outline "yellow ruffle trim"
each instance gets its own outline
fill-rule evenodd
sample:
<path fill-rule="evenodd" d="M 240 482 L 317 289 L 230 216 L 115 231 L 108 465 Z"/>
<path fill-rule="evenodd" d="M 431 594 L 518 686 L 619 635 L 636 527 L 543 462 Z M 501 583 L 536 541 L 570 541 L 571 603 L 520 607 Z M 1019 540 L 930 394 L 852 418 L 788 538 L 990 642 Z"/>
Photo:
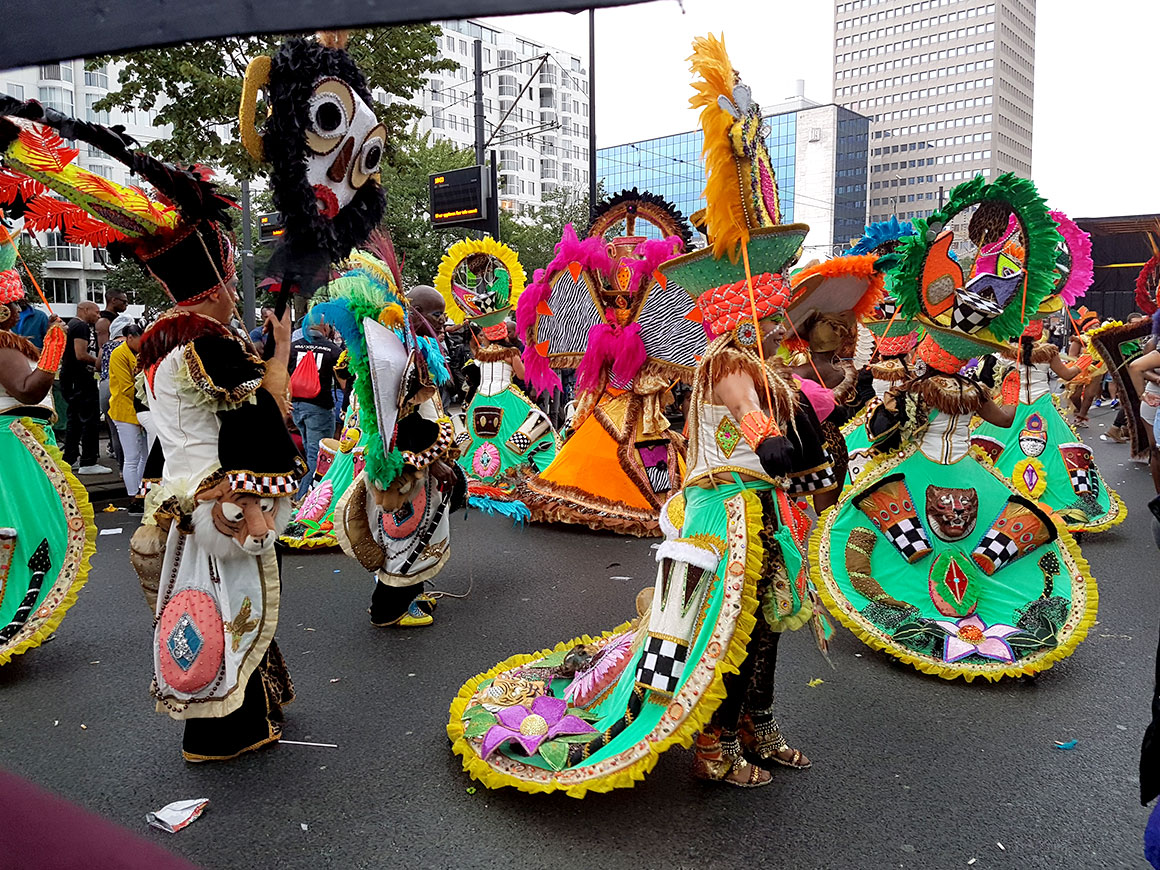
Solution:
<path fill-rule="evenodd" d="M 759 534 L 762 528 L 760 503 L 754 494 L 745 491 L 747 541 L 746 570 L 742 592 L 741 611 L 726 655 L 716 666 L 711 682 L 685 720 L 668 738 L 654 743 L 646 739 L 648 750 L 646 755 L 630 765 L 604 778 L 568 786 L 552 781 L 545 783 L 527 781 L 496 770 L 477 754 L 464 737 L 463 713 L 481 683 L 511 669 L 551 654 L 569 649 L 578 644 L 591 643 L 595 640 L 587 635 L 532 654 L 516 654 L 465 683 L 451 704 L 447 731 L 454 752 L 462 757 L 464 770 L 487 788 L 513 787 L 528 793 L 547 793 L 562 791 L 572 797 L 583 798 L 588 792 L 605 793 L 617 788 L 631 788 L 655 767 L 661 753 L 676 744 L 689 749 L 695 735 L 702 730 L 725 697 L 724 676 L 740 672 L 757 618 L 756 578 L 763 562 Z M 600 639 L 629 630 L 631 623 L 625 623 L 601 635 Z"/>
<path fill-rule="evenodd" d="M 279 537 L 279 542 L 294 549 L 303 550 L 320 550 L 339 546 L 337 537 L 333 535 L 328 535 L 308 539 L 283 536 Z"/>
<path fill-rule="evenodd" d="M 66 613 L 76 601 L 78 592 L 86 584 L 91 566 L 91 559 L 96 550 L 97 529 L 95 525 L 94 513 L 86 489 L 63 459 L 61 451 L 55 446 L 48 444 L 40 424 L 28 418 L 22 418 L 21 422 L 43 448 L 63 475 L 76 501 L 85 525 L 85 539 L 80 563 L 77 574 L 61 602 L 50 617 L 29 637 L 0 655 L 0 666 L 14 657 L 38 646 L 58 628 Z"/>
<path fill-rule="evenodd" d="M 1084 580 L 1087 597 L 1085 609 L 1075 629 L 1064 642 L 1049 653 L 1027 665 L 1015 665 L 1001 669 L 972 671 L 968 668 L 934 662 L 884 642 L 849 616 L 845 608 L 833 596 L 822 575 L 820 556 L 821 543 L 837 513 L 852 491 L 852 486 L 839 502 L 822 513 L 810 539 L 811 575 L 827 609 L 863 643 L 912 666 L 922 672 L 950 680 L 962 678 L 969 683 L 980 675 L 994 683 L 1006 677 L 1030 676 L 1050 669 L 1054 664 L 1070 655 L 1079 643 L 1085 639 L 1090 628 L 1094 624 L 1098 607 L 1098 589 L 1087 562 L 1074 539 L 1058 519 L 1051 516 L 1059 531 L 1058 544 L 1072 557 L 1076 569 Z M 1006 482 L 1005 478 L 988 463 L 980 463 L 997 478 Z M 891 453 L 884 460 L 896 457 L 898 453 Z M 859 478 L 869 480 L 865 472 Z"/>
<path fill-rule="evenodd" d="M 1109 496 L 1110 502 L 1109 511 L 1105 519 L 1095 523 L 1078 524 L 1074 526 L 1069 525 L 1065 526 L 1071 534 L 1084 533 L 1095 533 L 1102 532 L 1122 523 L 1126 520 L 1128 511 L 1125 504 L 1116 491 L 1104 483 L 1105 488 Z"/>

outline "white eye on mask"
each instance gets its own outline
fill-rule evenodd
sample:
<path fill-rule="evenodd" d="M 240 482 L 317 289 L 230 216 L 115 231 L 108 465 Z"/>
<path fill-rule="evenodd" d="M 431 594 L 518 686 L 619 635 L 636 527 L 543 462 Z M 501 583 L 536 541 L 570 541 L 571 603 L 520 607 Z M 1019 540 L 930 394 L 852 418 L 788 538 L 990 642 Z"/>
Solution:
<path fill-rule="evenodd" d="M 238 505 L 233 503 L 223 502 L 220 506 L 223 517 L 230 523 L 237 523 L 241 521 L 244 515 L 243 509 Z"/>
<path fill-rule="evenodd" d="M 352 200 L 359 189 L 378 174 L 384 154 L 386 135 L 385 127 L 379 123 L 372 109 L 345 81 L 331 76 L 317 81 L 309 102 L 309 121 L 305 139 L 310 152 L 307 158 L 306 176 L 315 193 L 320 216 L 331 220 Z"/>

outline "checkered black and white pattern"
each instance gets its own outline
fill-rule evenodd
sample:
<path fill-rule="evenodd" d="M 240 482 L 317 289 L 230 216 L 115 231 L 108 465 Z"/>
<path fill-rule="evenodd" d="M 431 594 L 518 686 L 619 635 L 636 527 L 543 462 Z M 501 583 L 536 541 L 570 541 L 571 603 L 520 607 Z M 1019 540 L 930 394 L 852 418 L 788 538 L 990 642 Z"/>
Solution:
<path fill-rule="evenodd" d="M 518 430 L 508 439 L 507 446 L 518 454 L 522 454 L 531 446 L 531 439 L 524 433 Z"/>
<path fill-rule="evenodd" d="M 245 492 L 269 496 L 277 496 L 292 495 L 296 493 L 298 486 L 297 480 L 294 476 L 280 475 L 275 476 L 267 475 L 254 475 L 243 472 L 226 474 L 231 490 L 235 492 Z"/>
<path fill-rule="evenodd" d="M 688 655 L 688 647 L 671 640 L 650 635 L 639 664 L 636 679 L 637 683 L 643 687 L 668 694 L 674 693 L 678 687 Z"/>
<path fill-rule="evenodd" d="M 818 492 L 834 487 L 837 482 L 832 466 L 827 465 L 820 469 L 798 476 L 791 476 L 787 492 L 798 494 Z"/>
<path fill-rule="evenodd" d="M 895 524 L 881 531 L 911 565 L 930 553 L 932 549 L 925 529 L 917 519 L 910 517 L 905 517 Z"/>
<path fill-rule="evenodd" d="M 960 291 L 956 297 L 952 313 L 952 327 L 969 334 L 975 333 L 989 325 L 1002 311 L 1002 306 L 991 300 L 969 291 Z"/>
<path fill-rule="evenodd" d="M 988 576 L 992 575 L 997 571 L 1018 557 L 1019 552 L 1015 542 L 1012 538 L 1002 531 L 992 528 L 986 534 L 972 553 L 972 558 Z"/>
<path fill-rule="evenodd" d="M 1091 469 L 1082 469 L 1070 468 L 1069 471 L 1070 482 L 1076 494 L 1081 496 L 1087 494 L 1098 495 L 1099 489 L 1098 478 L 1093 474 Z"/>

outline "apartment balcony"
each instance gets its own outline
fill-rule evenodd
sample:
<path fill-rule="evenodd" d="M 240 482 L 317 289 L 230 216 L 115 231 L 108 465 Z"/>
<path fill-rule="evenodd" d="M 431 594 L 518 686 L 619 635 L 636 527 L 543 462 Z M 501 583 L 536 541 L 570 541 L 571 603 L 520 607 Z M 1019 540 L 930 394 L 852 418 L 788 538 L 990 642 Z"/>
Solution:
<path fill-rule="evenodd" d="M 540 109 L 540 120 L 541 124 L 555 124 L 557 121 L 557 113 L 551 109 Z"/>
<path fill-rule="evenodd" d="M 541 87 L 539 96 L 540 100 L 540 106 L 543 110 L 544 108 L 557 109 L 559 106 L 555 91 L 550 88 Z"/>

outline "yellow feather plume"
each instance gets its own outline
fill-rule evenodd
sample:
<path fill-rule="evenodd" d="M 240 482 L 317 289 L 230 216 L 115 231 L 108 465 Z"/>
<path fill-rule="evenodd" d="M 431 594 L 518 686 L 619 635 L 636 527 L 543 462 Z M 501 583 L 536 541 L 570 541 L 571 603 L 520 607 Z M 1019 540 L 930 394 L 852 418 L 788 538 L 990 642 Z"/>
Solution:
<path fill-rule="evenodd" d="M 718 96 L 724 96 L 731 101 L 737 76 L 727 53 L 723 39 L 710 34 L 693 40 L 693 53 L 690 57 L 691 71 L 702 79 L 693 83 L 695 94 L 689 101 L 692 108 L 701 110 L 700 120 L 704 135 L 703 157 L 707 179 L 703 195 L 707 202 L 705 223 L 716 257 L 727 256 L 736 263 L 740 242 L 748 242 L 750 237 L 738 174 L 738 166 L 730 135 L 735 118 L 718 105 Z"/>

